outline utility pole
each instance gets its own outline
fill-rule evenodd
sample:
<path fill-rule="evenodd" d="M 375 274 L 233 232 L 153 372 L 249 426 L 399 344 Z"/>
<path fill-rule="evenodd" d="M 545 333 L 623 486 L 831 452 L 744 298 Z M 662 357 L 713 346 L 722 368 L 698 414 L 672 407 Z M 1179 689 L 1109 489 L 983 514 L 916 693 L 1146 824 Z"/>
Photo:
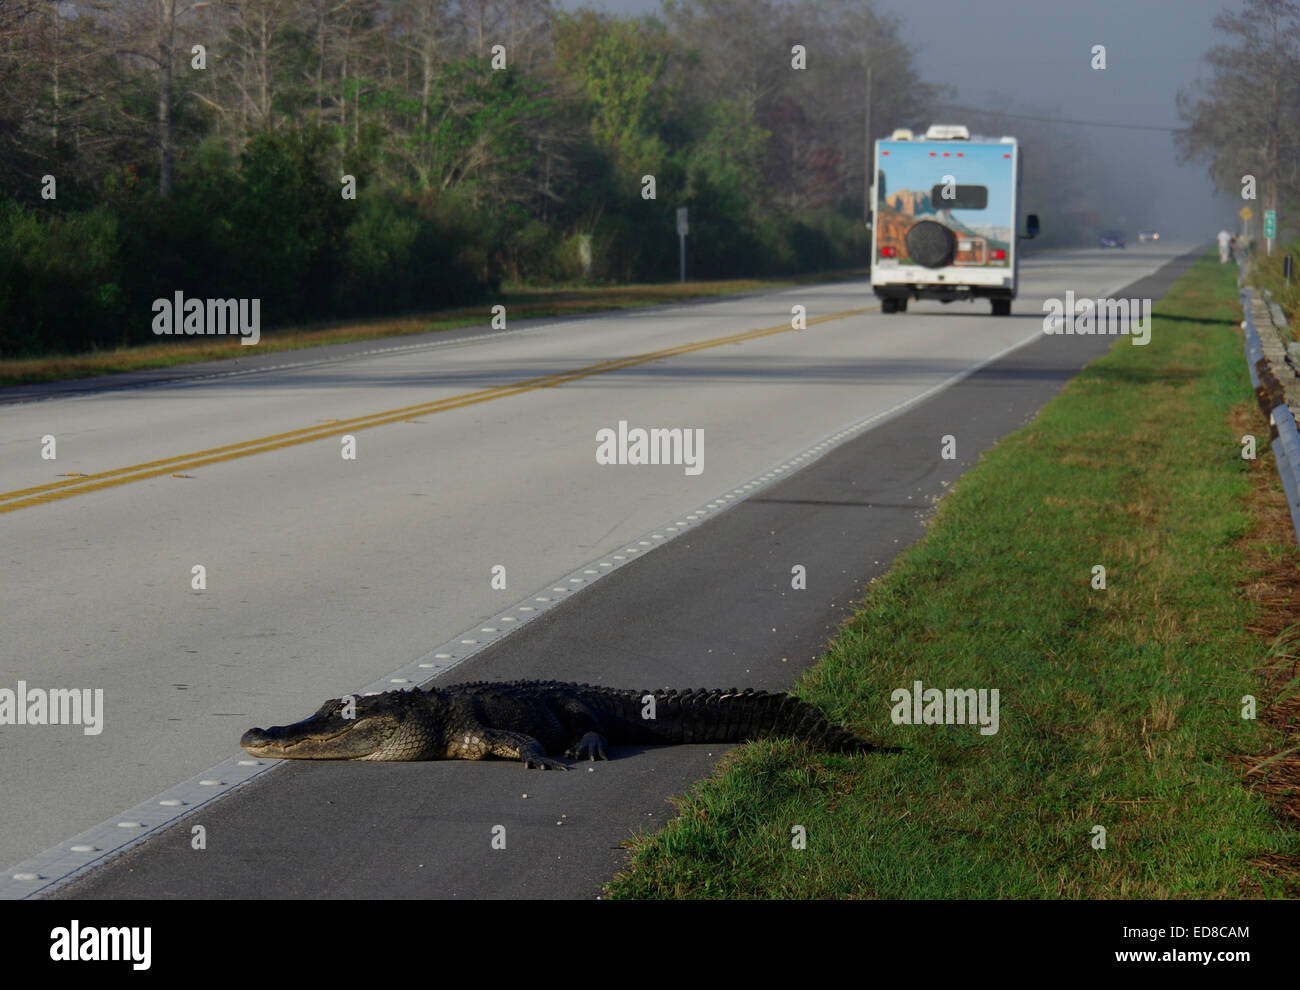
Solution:
<path fill-rule="evenodd" d="M 677 210 L 677 231 L 679 236 L 680 266 L 680 281 L 685 284 L 686 278 L 686 238 L 689 232 L 688 213 L 688 208 L 680 207 Z"/>
<path fill-rule="evenodd" d="M 870 194 L 873 176 L 872 115 L 872 80 L 873 68 L 870 62 L 869 52 L 864 49 L 865 80 L 864 135 L 864 224 L 870 224 L 872 206 Z"/>

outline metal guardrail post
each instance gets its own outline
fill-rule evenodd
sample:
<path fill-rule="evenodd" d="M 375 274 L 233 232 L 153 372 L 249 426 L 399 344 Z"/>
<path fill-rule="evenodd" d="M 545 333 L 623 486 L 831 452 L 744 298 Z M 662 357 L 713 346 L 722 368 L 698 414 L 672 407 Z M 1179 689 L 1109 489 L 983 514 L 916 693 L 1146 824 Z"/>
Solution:
<path fill-rule="evenodd" d="M 1286 405 L 1280 405 L 1273 410 L 1273 418 L 1278 430 L 1278 436 L 1272 445 L 1279 472 L 1287 498 L 1294 529 L 1300 535 L 1300 476 L 1296 473 L 1300 464 L 1300 437 L 1294 417 Z"/>
<path fill-rule="evenodd" d="M 1271 443 L 1277 469 L 1286 496 L 1296 538 L 1300 544 L 1300 435 L 1294 415 L 1285 402 L 1280 402 L 1269 413 L 1270 426 L 1276 428 L 1277 436 Z M 1253 389 L 1259 390 L 1260 382 L 1256 365 L 1265 355 L 1254 318 L 1255 291 L 1250 287 L 1244 287 L 1240 295 L 1243 312 L 1242 325 L 1245 340 L 1245 352 Z M 1285 317 L 1265 292 L 1261 303 L 1267 308 L 1269 320 L 1275 327 L 1286 327 Z"/>
<path fill-rule="evenodd" d="M 1256 368 L 1257 362 L 1264 356 L 1262 346 L 1254 326 L 1251 303 L 1252 299 L 1252 292 L 1251 288 L 1245 288 L 1241 294 L 1241 302 L 1243 313 L 1242 327 L 1245 338 L 1245 350 L 1248 369 L 1253 389 L 1259 387 L 1259 380 Z"/>

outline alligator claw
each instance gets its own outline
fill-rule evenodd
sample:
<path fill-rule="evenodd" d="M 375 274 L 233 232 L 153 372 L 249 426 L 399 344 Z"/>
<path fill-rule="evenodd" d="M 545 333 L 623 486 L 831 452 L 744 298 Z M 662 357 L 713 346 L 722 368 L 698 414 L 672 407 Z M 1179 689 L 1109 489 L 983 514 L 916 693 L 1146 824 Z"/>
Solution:
<path fill-rule="evenodd" d="M 583 737 L 566 751 L 566 756 L 573 759 L 588 759 L 592 761 L 608 759 L 606 748 L 608 743 L 605 737 L 595 732 L 587 732 Z"/>
<path fill-rule="evenodd" d="M 561 761 L 537 752 L 524 752 L 521 757 L 525 767 L 546 770 L 555 769 L 568 771 L 570 767 Z"/>

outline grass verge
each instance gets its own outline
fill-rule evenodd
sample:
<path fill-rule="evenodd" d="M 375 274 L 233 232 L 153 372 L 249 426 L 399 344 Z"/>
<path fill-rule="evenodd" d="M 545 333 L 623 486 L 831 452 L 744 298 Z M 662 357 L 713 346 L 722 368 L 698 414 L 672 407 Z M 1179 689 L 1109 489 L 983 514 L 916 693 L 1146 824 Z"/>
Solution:
<path fill-rule="evenodd" d="M 1300 279 L 1294 275 L 1288 280 L 1284 274 L 1284 259 L 1289 256 L 1296 271 L 1300 271 L 1300 240 L 1287 243 L 1277 242 L 1271 255 L 1265 253 L 1262 246 L 1257 248 L 1252 258 L 1252 283 L 1271 292 L 1274 300 L 1283 308 L 1292 331 L 1284 337 L 1295 340 L 1294 329 L 1300 316 Z"/>
<path fill-rule="evenodd" d="M 1242 774 L 1244 756 L 1281 748 L 1275 726 L 1242 719 L 1240 698 L 1261 692 L 1265 648 L 1250 628 L 1262 606 L 1243 590 L 1257 574 L 1243 545 L 1252 529 L 1251 473 L 1270 461 L 1265 427 L 1256 465 L 1242 460 L 1233 421 L 1251 401 L 1240 342 L 1234 269 L 1203 258 L 1156 304 L 1151 344 L 1137 348 L 1122 340 L 1089 366 L 1031 423 L 994 447 L 939 505 L 927 536 L 869 588 L 864 604 L 795 692 L 863 735 L 909 748 L 905 754 L 848 757 L 820 754 L 786 740 L 751 744 L 733 751 L 716 774 L 679 801 L 681 814 L 662 831 L 637 838 L 629 865 L 609 886 L 612 897 L 955 898 L 1208 898 L 1296 893 L 1300 842 L 1256 784 L 1272 771 Z M 999 688 L 1001 730 L 989 737 L 970 726 L 894 726 L 889 717 L 891 692 L 916 680 L 938 688 Z M 1094 564 L 1106 566 L 1106 590 L 1090 588 Z M 806 828 L 806 849 L 791 848 L 794 825 Z M 1094 826 L 1105 827 L 1105 849 L 1094 848 Z"/>
<path fill-rule="evenodd" d="M 231 338 L 159 338 L 160 342 L 76 355 L 50 355 L 0 361 L 0 387 L 56 381 L 230 358 L 248 358 L 252 350 L 263 353 L 302 349 L 317 346 L 425 333 L 489 323 L 491 306 L 502 303 L 510 320 L 552 317 L 684 302 L 693 299 L 845 279 L 866 278 L 866 270 L 821 273 L 778 280 L 755 279 L 601 287 L 536 287 L 509 286 L 491 299 L 474 306 L 376 319 L 341 321 L 266 331 L 254 350 Z"/>

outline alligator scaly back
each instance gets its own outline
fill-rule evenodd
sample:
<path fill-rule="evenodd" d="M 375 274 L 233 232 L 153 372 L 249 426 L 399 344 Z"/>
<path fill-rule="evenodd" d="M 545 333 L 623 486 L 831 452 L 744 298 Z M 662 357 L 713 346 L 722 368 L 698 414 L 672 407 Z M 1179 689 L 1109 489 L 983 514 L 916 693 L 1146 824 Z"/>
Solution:
<path fill-rule="evenodd" d="M 879 748 L 829 721 L 819 709 L 790 695 L 747 689 L 732 688 L 617 692 L 627 695 L 635 709 L 630 717 L 627 743 L 678 744 L 713 742 L 737 742 L 779 737 L 793 737 L 816 747 L 835 751 L 858 752 Z M 655 717 L 644 717 L 651 698 Z"/>

